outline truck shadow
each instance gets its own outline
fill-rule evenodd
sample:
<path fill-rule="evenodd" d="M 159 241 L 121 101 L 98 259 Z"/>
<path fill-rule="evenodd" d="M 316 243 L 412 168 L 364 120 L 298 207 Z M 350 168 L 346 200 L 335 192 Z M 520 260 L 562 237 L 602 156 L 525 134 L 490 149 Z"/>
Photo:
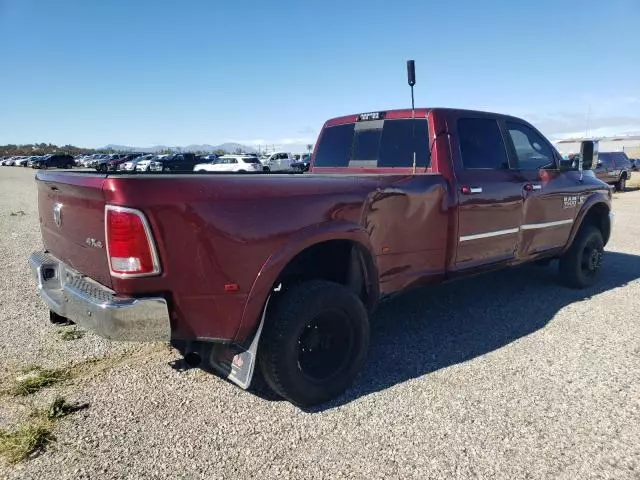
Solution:
<path fill-rule="evenodd" d="M 372 317 L 371 348 L 365 368 L 355 383 L 344 395 L 326 404 L 305 411 L 316 412 L 331 409 L 372 393 L 387 389 L 395 385 L 474 358 L 495 350 L 545 327 L 561 309 L 575 302 L 587 300 L 596 295 L 624 285 L 640 277 L 640 256 L 607 251 L 602 274 L 598 284 L 586 290 L 574 290 L 561 286 L 557 280 L 557 261 L 546 267 L 528 265 L 486 274 L 481 276 L 412 291 L 381 305 Z"/>

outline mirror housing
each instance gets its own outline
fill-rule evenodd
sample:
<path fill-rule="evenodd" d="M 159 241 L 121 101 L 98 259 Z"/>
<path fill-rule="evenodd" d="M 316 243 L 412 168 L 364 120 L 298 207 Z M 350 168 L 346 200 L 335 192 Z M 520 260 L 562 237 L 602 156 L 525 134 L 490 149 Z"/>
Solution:
<path fill-rule="evenodd" d="M 582 165 L 582 170 L 591 170 L 596 162 L 597 165 L 598 149 L 598 144 L 597 140 L 583 140 L 581 144 L 580 156 Z"/>

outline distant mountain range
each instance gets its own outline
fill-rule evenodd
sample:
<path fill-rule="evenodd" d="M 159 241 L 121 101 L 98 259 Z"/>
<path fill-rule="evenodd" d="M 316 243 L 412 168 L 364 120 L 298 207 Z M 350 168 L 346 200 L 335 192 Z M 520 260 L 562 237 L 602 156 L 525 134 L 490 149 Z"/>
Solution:
<path fill-rule="evenodd" d="M 236 143 L 224 143 L 220 145 L 211 145 L 207 144 L 182 146 L 171 146 L 157 145 L 150 147 L 140 147 L 110 144 L 101 148 L 101 150 L 128 151 L 132 151 L 156 153 L 170 149 L 176 152 L 186 151 L 195 152 L 212 152 L 218 150 L 223 150 L 232 153 L 240 149 L 244 153 L 254 153 L 258 151 L 254 148 Z"/>

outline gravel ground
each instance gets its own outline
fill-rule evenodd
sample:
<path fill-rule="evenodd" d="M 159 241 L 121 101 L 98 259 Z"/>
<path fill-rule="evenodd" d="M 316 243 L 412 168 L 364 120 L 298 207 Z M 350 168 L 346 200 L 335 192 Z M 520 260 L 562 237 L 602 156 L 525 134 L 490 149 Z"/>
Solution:
<path fill-rule="evenodd" d="M 43 454 L 13 467 L 0 462 L 0 478 L 14 479 L 209 478 L 509 478 L 640 478 L 640 327 L 637 313 L 640 295 L 640 191 L 615 194 L 616 225 L 608 250 L 602 283 L 585 292 L 569 291 L 556 283 L 556 269 L 527 266 L 415 292 L 383 305 L 375 316 L 370 361 L 354 387 L 346 395 L 324 408 L 305 412 L 285 402 L 260 398 L 196 369 L 180 373 L 170 367 L 177 356 L 164 345 L 113 344 L 88 333 L 79 340 L 63 341 L 47 320 L 47 312 L 38 299 L 28 271 L 27 254 L 41 247 L 32 170 L 4 167 L 0 169 L 0 253 L 6 273 L 0 279 L 0 320 L 4 333 L 0 339 L 0 363 L 5 377 L 28 363 L 57 367 L 88 358 L 127 354 L 126 359 L 67 385 L 47 389 L 24 401 L 0 396 L 0 427 L 9 428 L 24 420 L 30 407 L 43 405 L 59 392 L 74 401 L 89 402 L 89 408 L 61 421 L 54 430 L 58 441 Z"/>

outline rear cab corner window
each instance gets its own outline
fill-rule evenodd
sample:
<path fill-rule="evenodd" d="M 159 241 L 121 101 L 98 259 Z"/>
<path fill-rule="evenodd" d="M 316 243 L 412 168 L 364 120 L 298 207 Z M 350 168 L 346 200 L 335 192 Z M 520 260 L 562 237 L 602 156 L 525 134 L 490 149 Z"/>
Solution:
<path fill-rule="evenodd" d="M 415 151 L 416 167 L 423 168 L 430 166 L 428 125 L 426 117 L 418 119 L 382 119 L 370 120 L 325 127 L 320 138 L 315 157 L 315 166 L 319 167 L 400 168 L 409 168 L 413 166 Z"/>

